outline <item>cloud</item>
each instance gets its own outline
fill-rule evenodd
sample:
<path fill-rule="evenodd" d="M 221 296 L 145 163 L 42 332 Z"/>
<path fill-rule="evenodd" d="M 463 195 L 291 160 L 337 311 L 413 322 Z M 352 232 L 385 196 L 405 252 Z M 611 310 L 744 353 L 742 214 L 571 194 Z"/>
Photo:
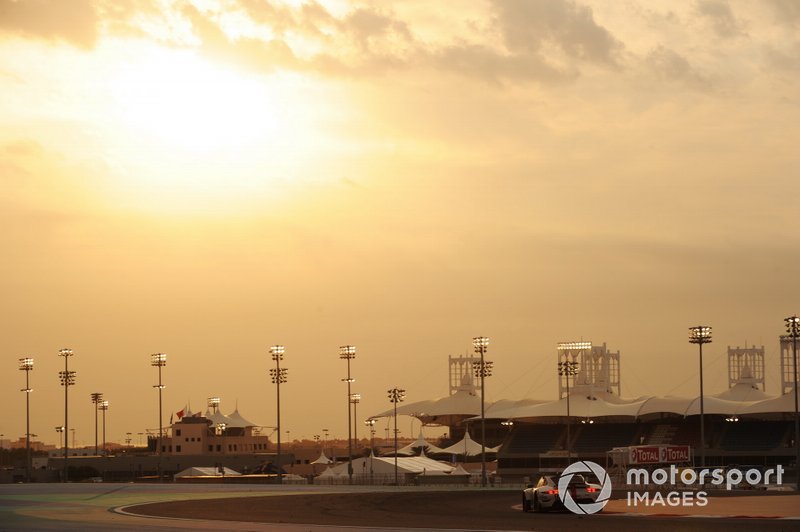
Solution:
<path fill-rule="evenodd" d="M 708 80 L 698 72 L 686 58 L 673 50 L 660 45 L 655 48 L 646 56 L 645 61 L 647 65 L 660 79 L 668 81 L 684 83 L 695 88 L 704 88 L 708 87 Z"/>
<path fill-rule="evenodd" d="M 210 56 L 232 64 L 238 64 L 255 70 L 266 71 L 272 71 L 278 67 L 296 68 L 299 63 L 292 50 L 283 39 L 277 38 L 267 41 L 247 37 L 234 40 L 229 37 L 215 21 L 192 5 L 186 4 L 181 12 L 191 23 L 197 35 L 200 39 L 203 51 Z"/>
<path fill-rule="evenodd" d="M 83 49 L 93 49 L 97 39 L 97 16 L 93 3 L 89 0 L 28 0 L 24 1 L 0 0 L 0 31 L 49 40 L 61 40 Z"/>
<path fill-rule="evenodd" d="M 621 43 L 607 30 L 596 22 L 591 8 L 566 0 L 542 2 L 531 2 L 524 0 L 494 0 L 492 4 L 497 24 L 510 51 L 524 54 L 541 53 L 544 46 L 549 44 L 562 52 L 568 58 L 612 65 L 617 63 L 616 55 L 622 47 Z"/>
<path fill-rule="evenodd" d="M 777 20 L 782 23 L 792 26 L 800 25 L 800 3 L 796 0 L 763 0 L 763 3 L 771 8 Z"/>
<path fill-rule="evenodd" d="M 729 4 L 723 0 L 698 0 L 696 3 L 696 10 L 699 15 L 707 20 L 718 36 L 728 38 L 745 35 L 741 22 L 737 20 Z"/>

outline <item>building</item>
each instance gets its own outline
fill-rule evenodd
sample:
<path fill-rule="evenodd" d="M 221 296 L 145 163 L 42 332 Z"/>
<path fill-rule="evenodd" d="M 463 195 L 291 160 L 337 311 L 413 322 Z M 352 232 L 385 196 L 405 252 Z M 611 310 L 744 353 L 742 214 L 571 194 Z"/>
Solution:
<path fill-rule="evenodd" d="M 269 438 L 259 434 L 260 427 L 244 418 L 237 409 L 228 416 L 223 414 L 215 407 L 213 413 L 207 410 L 205 414 L 186 412 L 178 421 L 170 426 L 168 436 L 164 437 L 161 446 L 162 455 L 204 455 L 217 456 L 262 453 L 267 453 L 269 446 Z M 156 436 L 149 436 L 149 442 L 154 451 L 158 443 Z"/>

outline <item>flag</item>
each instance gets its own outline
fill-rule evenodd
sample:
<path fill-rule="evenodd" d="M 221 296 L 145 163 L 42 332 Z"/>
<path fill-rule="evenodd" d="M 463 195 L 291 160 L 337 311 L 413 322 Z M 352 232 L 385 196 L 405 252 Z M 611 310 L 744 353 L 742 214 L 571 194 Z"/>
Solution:
<path fill-rule="evenodd" d="M 177 412 L 177 416 L 179 420 L 183 418 L 181 417 L 184 417 L 185 411 L 185 409 L 183 409 Z"/>

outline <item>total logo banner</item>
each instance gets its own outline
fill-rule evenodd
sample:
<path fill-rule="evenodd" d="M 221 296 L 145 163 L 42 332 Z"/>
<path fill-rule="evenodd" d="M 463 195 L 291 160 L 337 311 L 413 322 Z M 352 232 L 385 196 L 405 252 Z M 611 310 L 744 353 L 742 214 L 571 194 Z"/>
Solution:
<path fill-rule="evenodd" d="M 719 489 L 731 490 L 743 485 L 754 487 L 770 484 L 782 485 L 784 470 L 783 465 L 778 465 L 774 468 L 741 470 L 737 468 L 679 468 L 672 464 L 667 468 L 629 468 L 626 473 L 627 506 L 706 506 L 708 502 L 707 492 L 702 489 L 709 485 Z M 563 470 L 558 482 L 558 495 L 565 507 L 572 512 L 578 514 L 593 514 L 602 510 L 610 499 L 612 492 L 612 481 L 606 470 L 597 463 L 590 461 L 579 461 L 571 464 Z M 584 475 L 588 473 L 592 474 L 601 485 L 597 497 L 593 500 L 575 500 L 573 491 L 569 489 L 570 483 L 575 475 Z"/>

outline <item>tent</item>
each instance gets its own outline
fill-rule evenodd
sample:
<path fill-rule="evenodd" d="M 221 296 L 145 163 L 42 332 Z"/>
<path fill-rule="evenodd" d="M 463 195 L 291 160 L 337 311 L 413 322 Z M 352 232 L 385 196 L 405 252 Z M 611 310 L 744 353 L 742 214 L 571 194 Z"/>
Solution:
<path fill-rule="evenodd" d="M 223 468 L 224 474 L 220 472 L 220 468 L 216 467 L 190 467 L 174 475 L 176 478 L 195 477 L 210 477 L 233 476 L 239 476 L 242 474 L 226 467 Z"/>
<path fill-rule="evenodd" d="M 314 464 L 331 464 L 335 462 L 329 458 L 325 455 L 324 451 L 321 451 L 320 456 L 315 460 L 309 463 Z"/>
<path fill-rule="evenodd" d="M 425 441 L 425 438 L 421 429 L 417 440 L 409 444 L 398 450 L 397 455 L 414 455 L 416 449 L 422 449 L 423 453 L 433 454 L 445 452 L 442 449 Z M 392 451 L 388 453 L 384 453 L 384 455 L 393 454 L 395 453 Z"/>
<path fill-rule="evenodd" d="M 226 416 L 230 421 L 230 423 L 226 425 L 229 427 L 240 427 L 238 428 L 254 427 L 259 426 L 254 423 L 242 417 L 239 412 L 237 407 L 231 415 Z"/>
<path fill-rule="evenodd" d="M 449 464 L 431 459 L 427 457 L 397 457 L 398 473 L 402 475 L 409 474 L 421 474 L 431 472 L 449 473 L 456 469 Z M 394 475 L 395 458 L 376 457 L 371 456 L 357 458 L 352 461 L 354 474 Z M 348 471 L 348 463 L 343 463 L 328 469 L 317 477 L 346 476 Z"/>
<path fill-rule="evenodd" d="M 481 454 L 482 450 L 481 444 L 473 440 L 468 432 L 467 432 L 462 440 L 440 451 L 444 453 L 465 456 L 476 456 Z M 498 452 L 498 447 L 486 447 L 485 452 L 490 453 Z"/>

